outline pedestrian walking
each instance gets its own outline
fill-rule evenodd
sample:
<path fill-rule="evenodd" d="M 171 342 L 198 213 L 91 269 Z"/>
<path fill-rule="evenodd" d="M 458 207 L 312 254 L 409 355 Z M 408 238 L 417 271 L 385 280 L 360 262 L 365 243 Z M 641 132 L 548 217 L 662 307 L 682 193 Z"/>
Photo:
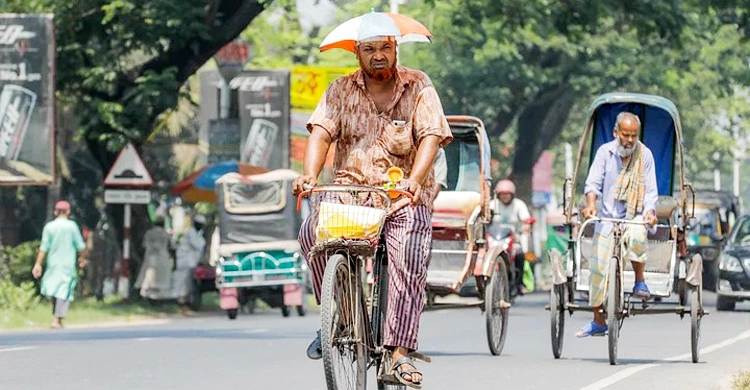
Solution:
<path fill-rule="evenodd" d="M 86 264 L 86 247 L 79 226 L 69 218 L 71 214 L 71 206 L 69 202 L 62 200 L 56 203 L 54 210 L 55 219 L 44 226 L 41 243 L 32 274 L 37 279 L 41 277 L 41 295 L 51 300 L 54 319 L 51 328 L 62 328 L 62 321 L 66 316 L 71 303 L 74 299 L 74 293 L 78 277 L 78 267 L 83 268 Z"/>

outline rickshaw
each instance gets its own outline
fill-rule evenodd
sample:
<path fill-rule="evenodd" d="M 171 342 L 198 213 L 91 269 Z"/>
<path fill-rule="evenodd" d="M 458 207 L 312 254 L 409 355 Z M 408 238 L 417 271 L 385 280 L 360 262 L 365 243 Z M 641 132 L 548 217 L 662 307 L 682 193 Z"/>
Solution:
<path fill-rule="evenodd" d="M 598 97 L 589 108 L 589 119 L 581 139 L 573 176 L 565 179 L 563 201 L 568 232 L 568 250 L 560 256 L 550 252 L 553 286 L 550 292 L 551 338 L 553 355 L 557 360 L 562 354 L 565 312 L 594 311 L 587 301 L 576 298 L 576 292 L 588 292 L 590 272 L 587 265 L 594 252 L 593 241 L 595 222 L 612 223 L 615 237 L 614 252 L 609 264 L 604 309 L 609 327 L 608 336 L 609 363 L 613 365 L 617 364 L 618 337 L 625 318 L 645 314 L 674 313 L 682 318 L 687 314 L 691 319 L 691 349 L 693 362 L 699 362 L 700 322 L 705 313 L 702 303 L 702 260 L 700 255 L 689 256 L 685 239 L 693 213 L 694 192 L 690 183 L 686 181 L 683 155 L 681 126 L 677 108 L 670 100 L 658 96 L 628 93 L 610 93 Z M 613 130 L 617 115 L 624 110 L 633 113 L 641 120 L 641 141 L 653 152 L 659 194 L 656 210 L 658 221 L 655 231 L 649 231 L 648 256 L 644 275 L 653 299 L 639 299 L 631 294 L 635 276 L 629 261 L 625 262 L 620 254 L 619 238 L 626 224 L 636 222 L 595 217 L 583 222 L 573 210 L 585 207 L 582 185 L 588 172 L 588 168 L 598 147 L 613 139 Z M 678 275 L 677 281 L 678 303 L 656 302 L 673 294 L 674 272 Z M 579 198 L 576 206 L 573 193 Z"/>
<path fill-rule="evenodd" d="M 219 257 L 216 267 L 216 285 L 220 294 L 220 307 L 225 310 L 229 319 L 235 319 L 241 306 L 246 306 L 251 313 L 254 308 L 256 299 L 260 299 L 273 308 L 280 308 L 283 316 L 289 316 L 293 307 L 301 317 L 307 312 L 306 295 L 309 285 L 309 271 L 301 256 L 297 236 L 303 217 L 296 208 L 296 200 L 291 191 L 291 181 L 299 174 L 290 170 L 282 169 L 245 177 L 237 173 L 228 173 L 217 180 L 219 241 L 218 252 Z"/>
<path fill-rule="evenodd" d="M 487 228 L 491 218 L 489 205 L 491 197 L 489 169 L 490 153 L 488 138 L 482 120 L 468 116 L 447 116 L 454 140 L 444 148 L 448 168 L 447 189 L 440 192 L 434 202 L 432 219 L 433 243 L 427 277 L 427 308 L 455 307 L 456 305 L 435 302 L 435 298 L 455 294 L 464 297 L 475 297 L 480 298 L 463 306 L 478 306 L 485 314 L 488 343 L 492 355 L 499 355 L 503 348 L 506 335 L 510 299 L 508 278 L 509 260 L 506 250 L 512 246 L 512 237 L 501 231 L 494 232 Z"/>

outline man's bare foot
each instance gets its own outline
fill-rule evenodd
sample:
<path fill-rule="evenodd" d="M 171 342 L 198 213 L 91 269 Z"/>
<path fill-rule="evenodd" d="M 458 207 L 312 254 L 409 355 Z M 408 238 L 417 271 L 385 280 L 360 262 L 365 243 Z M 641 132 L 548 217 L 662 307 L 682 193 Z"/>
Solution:
<path fill-rule="evenodd" d="M 61 321 L 59 320 L 54 320 L 52 324 L 51 323 L 51 328 L 54 329 L 59 329 L 63 328 L 63 325 Z"/>

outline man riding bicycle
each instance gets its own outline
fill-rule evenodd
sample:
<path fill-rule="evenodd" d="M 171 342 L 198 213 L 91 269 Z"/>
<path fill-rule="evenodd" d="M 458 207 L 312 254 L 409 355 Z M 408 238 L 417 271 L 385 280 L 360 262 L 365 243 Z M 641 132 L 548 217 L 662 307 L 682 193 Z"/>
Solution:
<path fill-rule="evenodd" d="M 394 211 L 384 225 L 388 260 L 388 307 L 384 333 L 384 345 L 391 350 L 393 369 L 401 383 L 414 387 L 421 386 L 422 376 L 407 353 L 417 350 L 419 321 L 423 309 L 428 257 L 432 239 L 431 217 L 435 188 L 433 164 L 438 148 L 447 145 L 452 137 L 439 97 L 428 76 L 421 72 L 396 65 L 396 42 L 393 36 L 381 36 L 357 42 L 356 55 L 360 65 L 360 70 L 336 80 L 325 93 L 307 124 L 309 135 L 304 162 L 304 174 L 294 181 L 294 194 L 300 193 L 305 185 L 315 184 L 331 144 L 336 143 L 335 166 L 335 184 L 381 186 L 389 181 L 385 171 L 391 166 L 400 167 L 405 173 L 399 185 L 415 196 L 412 205 L 406 197 L 394 202 Z M 326 259 L 319 256 L 307 257 L 315 242 L 314 227 L 310 216 L 302 225 L 299 237 L 301 249 L 312 271 L 315 295 L 319 302 Z M 321 359 L 320 331 L 308 350 L 308 358 Z"/>
<path fill-rule="evenodd" d="M 582 211 L 583 217 L 587 219 L 600 215 L 607 218 L 638 220 L 653 226 L 657 221 L 655 208 L 658 197 L 654 160 L 652 152 L 638 140 L 641 128 L 640 119 L 632 113 L 622 112 L 617 116 L 614 128 L 614 140 L 601 146 L 597 151 L 586 180 L 584 192 L 586 196 L 587 205 Z M 599 223 L 596 227 L 594 239 L 594 254 L 590 257 L 589 303 L 593 307 L 594 319 L 577 332 L 576 337 L 585 337 L 605 334 L 608 330 L 602 307 L 605 299 L 608 262 L 612 255 L 614 244 L 611 223 Z M 624 259 L 631 260 L 636 279 L 633 294 L 644 299 L 651 296 L 645 281 L 644 272 L 648 249 L 647 231 L 644 225 L 629 225 L 622 236 L 622 244 Z M 597 199 L 601 200 L 601 207 L 597 211 Z"/>

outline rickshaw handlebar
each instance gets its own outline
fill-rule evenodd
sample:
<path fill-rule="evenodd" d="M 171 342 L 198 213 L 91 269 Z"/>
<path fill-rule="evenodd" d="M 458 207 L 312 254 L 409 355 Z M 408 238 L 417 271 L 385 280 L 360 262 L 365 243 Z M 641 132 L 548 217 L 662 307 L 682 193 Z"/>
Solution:
<path fill-rule="evenodd" d="M 583 236 L 585 229 L 584 229 L 588 224 L 596 222 L 607 222 L 617 224 L 622 224 L 641 225 L 645 226 L 650 225 L 646 222 L 641 220 L 639 221 L 623 219 L 613 218 L 599 217 L 595 217 L 589 218 L 582 223 L 581 222 L 579 229 L 578 236 L 579 242 Z"/>

